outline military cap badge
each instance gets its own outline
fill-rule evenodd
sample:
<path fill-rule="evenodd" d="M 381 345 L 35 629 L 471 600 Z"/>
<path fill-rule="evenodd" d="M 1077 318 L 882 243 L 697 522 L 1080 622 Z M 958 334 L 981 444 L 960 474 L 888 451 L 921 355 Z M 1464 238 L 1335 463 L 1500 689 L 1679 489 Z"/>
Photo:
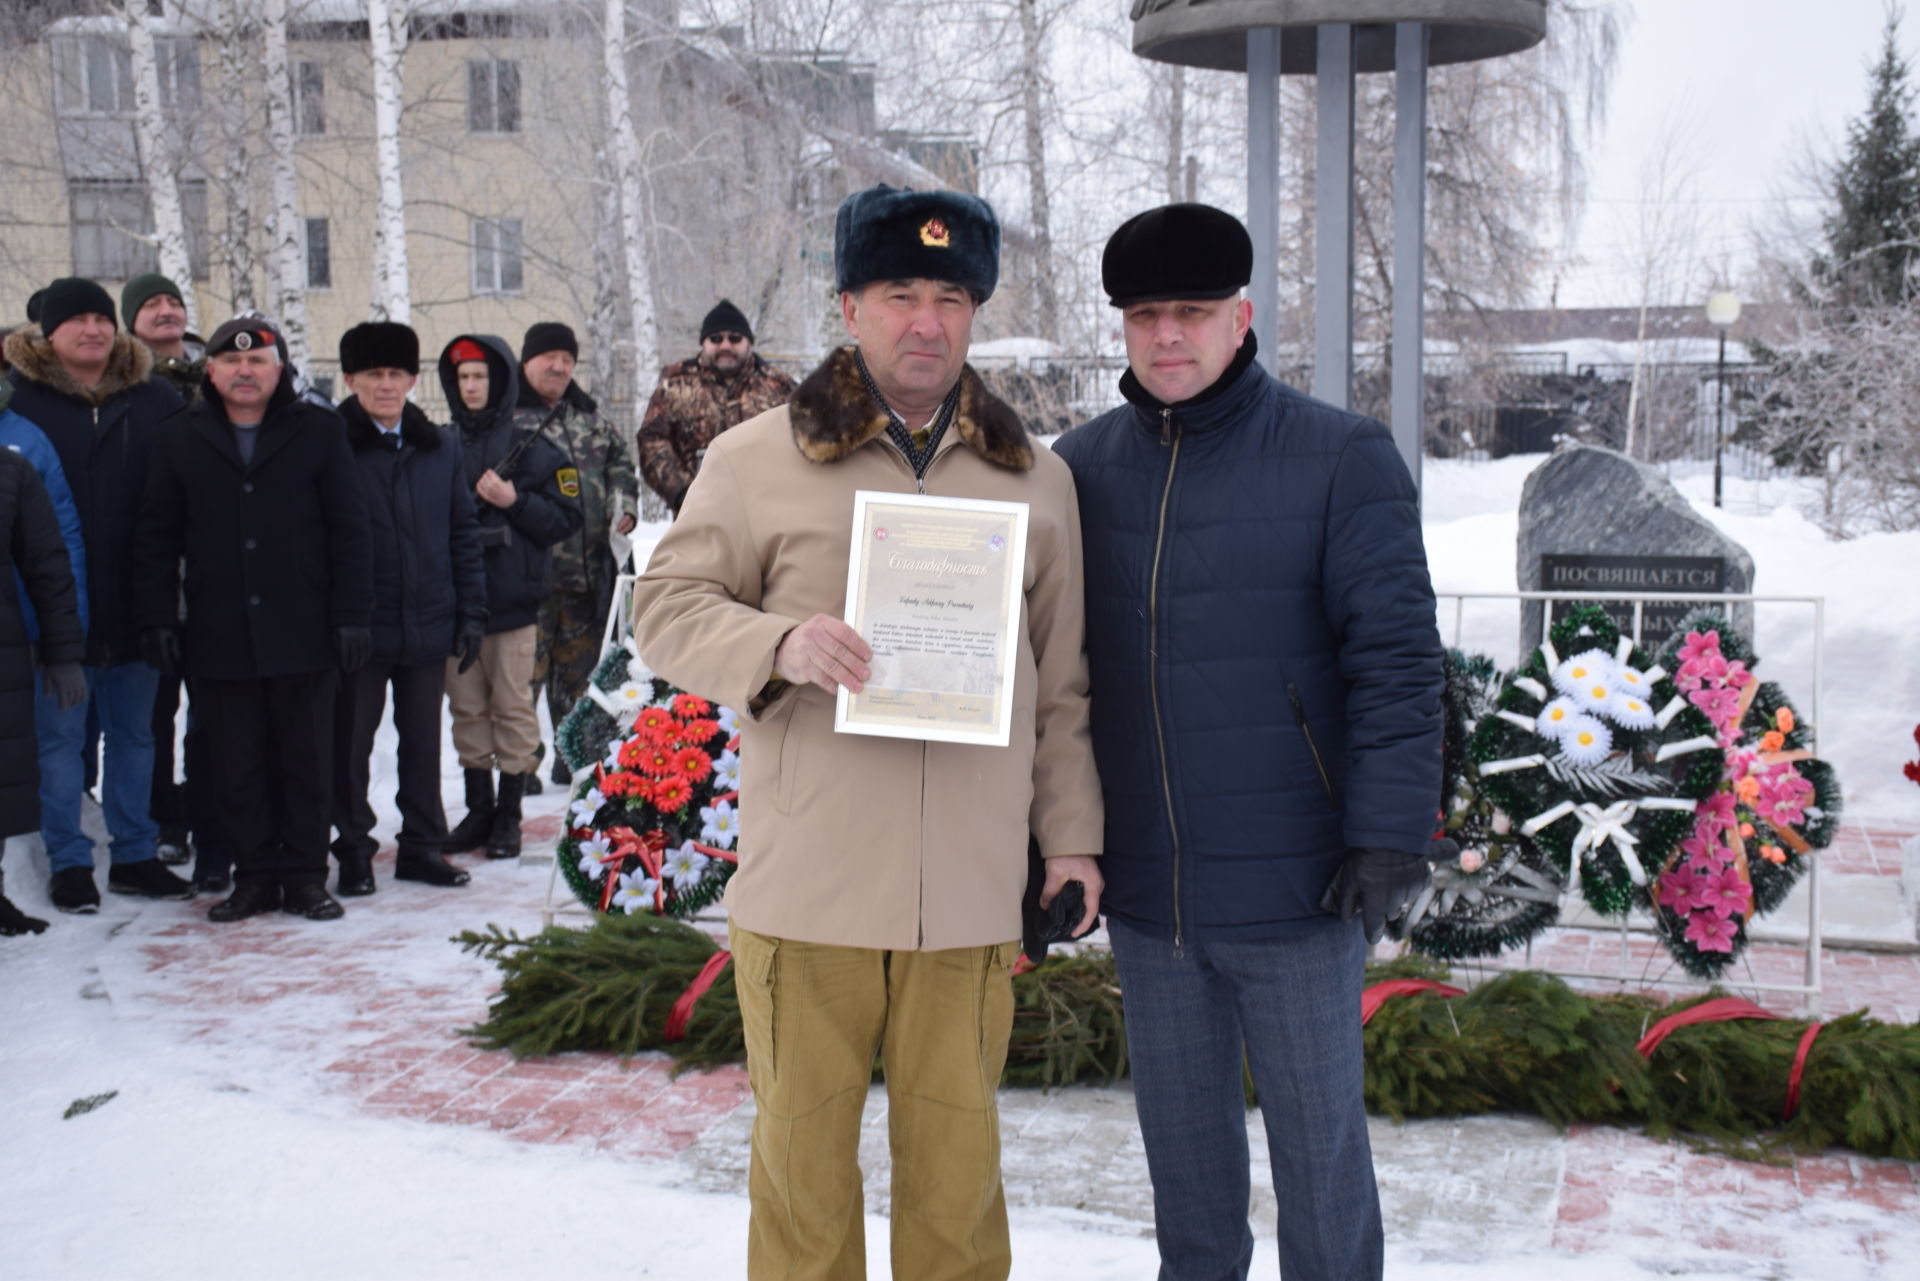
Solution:
<path fill-rule="evenodd" d="M 938 218 L 931 218 L 921 225 L 919 235 L 922 244 L 927 247 L 950 248 L 951 238 L 949 230 L 944 221 Z"/>

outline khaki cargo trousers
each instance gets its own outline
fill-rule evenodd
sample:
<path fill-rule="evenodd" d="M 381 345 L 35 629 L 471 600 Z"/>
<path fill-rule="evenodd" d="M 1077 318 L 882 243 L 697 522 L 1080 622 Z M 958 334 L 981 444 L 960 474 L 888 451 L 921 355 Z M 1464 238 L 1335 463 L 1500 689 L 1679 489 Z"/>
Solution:
<path fill-rule="evenodd" d="M 925 952 L 865 949 L 777 939 L 733 925 L 731 946 L 756 1114 L 751 1145 L 748 1268 L 749 1281 L 863 1281 L 866 1274 L 862 1177 L 858 1162 L 861 1119 L 877 1051 L 886 1074 L 891 1162 L 891 1260 L 893 1281 L 1004 1281 L 1010 1270 L 1010 1245 L 1001 1175 L 996 1091 L 1005 1063 L 1012 1019 L 1011 971 L 1018 943 Z"/>

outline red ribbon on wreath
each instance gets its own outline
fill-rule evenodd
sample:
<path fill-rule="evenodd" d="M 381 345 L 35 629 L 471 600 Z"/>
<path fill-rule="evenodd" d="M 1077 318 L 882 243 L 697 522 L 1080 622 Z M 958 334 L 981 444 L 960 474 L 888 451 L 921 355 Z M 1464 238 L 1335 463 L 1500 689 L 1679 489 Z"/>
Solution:
<path fill-rule="evenodd" d="M 1366 1025 L 1386 1001 L 1395 997 L 1424 993 L 1434 993 L 1449 998 L 1464 995 L 1463 990 L 1430 979 L 1405 978 L 1385 980 L 1374 984 L 1363 990 L 1361 1006 L 1362 1026 Z"/>
<path fill-rule="evenodd" d="M 1705 1023 L 1749 1019 L 1772 1020 L 1781 1017 L 1742 998 L 1721 996 L 1668 1016 L 1652 1026 L 1636 1045 L 1636 1051 L 1644 1058 L 1651 1059 L 1653 1052 L 1673 1032 L 1683 1027 Z"/>
<path fill-rule="evenodd" d="M 665 1024 L 664 1039 L 669 1042 L 676 1042 L 684 1038 L 686 1028 L 697 1002 L 710 988 L 732 957 L 729 950 L 722 949 L 709 958 L 671 1008 Z"/>
<path fill-rule="evenodd" d="M 659 881 L 662 854 L 667 846 L 667 835 L 659 829 L 651 830 L 643 837 L 628 827 L 618 826 L 608 828 L 604 834 L 613 847 L 612 863 L 602 889 L 600 910 L 603 914 L 608 911 L 618 878 L 616 872 L 620 861 L 630 855 L 636 857 L 650 878 Z M 656 909 L 663 905 L 664 891 L 656 887 Z"/>
<path fill-rule="evenodd" d="M 1823 1026 L 1823 1022 L 1815 1021 L 1809 1024 L 1799 1041 L 1794 1061 L 1791 1069 L 1783 1111 L 1783 1120 L 1790 1120 L 1798 1109 L 1804 1068 L 1813 1043 Z"/>

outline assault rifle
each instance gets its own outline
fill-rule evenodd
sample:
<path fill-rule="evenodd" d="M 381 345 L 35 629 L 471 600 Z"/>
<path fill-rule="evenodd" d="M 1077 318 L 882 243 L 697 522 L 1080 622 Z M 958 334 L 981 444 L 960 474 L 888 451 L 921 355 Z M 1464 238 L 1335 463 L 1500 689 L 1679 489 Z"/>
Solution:
<path fill-rule="evenodd" d="M 551 408 L 534 430 L 522 436 L 491 469 L 502 480 L 512 480 L 516 471 L 535 441 L 541 438 L 565 410 L 566 403 L 563 398 Z M 510 544 L 512 530 L 503 522 L 498 524 L 482 523 L 479 530 L 479 540 L 482 547 L 503 547 Z"/>

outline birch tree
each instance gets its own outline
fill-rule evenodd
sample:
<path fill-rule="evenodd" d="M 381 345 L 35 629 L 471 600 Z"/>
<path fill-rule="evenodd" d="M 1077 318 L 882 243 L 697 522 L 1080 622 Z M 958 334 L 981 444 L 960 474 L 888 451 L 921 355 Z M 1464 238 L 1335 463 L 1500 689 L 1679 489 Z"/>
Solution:
<path fill-rule="evenodd" d="M 220 101 L 215 115 L 220 149 L 218 175 L 224 223 L 219 239 L 220 256 L 230 284 L 231 306 L 236 313 L 257 308 L 254 289 L 255 251 L 253 236 L 252 149 L 249 139 L 251 120 L 247 105 L 245 36 L 237 0 L 214 0 L 210 33 L 216 52 Z"/>
<path fill-rule="evenodd" d="M 627 69 L 627 0 L 605 0 L 603 43 L 604 84 L 615 182 L 620 212 L 619 252 L 622 259 L 631 312 L 631 337 L 636 371 L 655 371 L 660 363 L 651 274 L 641 208 L 641 153 L 633 119 L 632 100 Z"/>
<path fill-rule="evenodd" d="M 292 361 L 304 370 L 309 360 L 308 325 L 306 309 L 303 238 L 298 200 L 299 188 L 294 149 L 292 89 L 288 50 L 287 0 L 262 0 L 262 36 L 271 199 L 268 223 L 268 273 L 273 302 Z"/>
<path fill-rule="evenodd" d="M 407 324 L 411 317 L 409 272 L 400 148 L 404 61 L 408 38 L 409 0 L 367 0 L 372 62 L 378 190 L 370 319 Z"/>
<path fill-rule="evenodd" d="M 1055 281 L 1051 207 L 1046 150 L 1046 124 L 1043 114 L 1046 67 L 1038 0 L 1017 0 L 1021 53 L 1018 78 L 1023 126 L 1024 156 L 1028 190 L 1029 228 L 1033 237 L 1035 322 L 1042 336 L 1056 341 L 1059 336 L 1059 296 Z"/>
<path fill-rule="evenodd" d="M 134 128 L 140 168 L 146 179 L 161 274 L 181 284 L 189 329 L 196 325 L 193 280 L 175 155 L 167 134 L 167 120 L 163 108 L 157 51 L 146 0 L 123 0 L 123 14 L 127 25 L 135 99 Z"/>

